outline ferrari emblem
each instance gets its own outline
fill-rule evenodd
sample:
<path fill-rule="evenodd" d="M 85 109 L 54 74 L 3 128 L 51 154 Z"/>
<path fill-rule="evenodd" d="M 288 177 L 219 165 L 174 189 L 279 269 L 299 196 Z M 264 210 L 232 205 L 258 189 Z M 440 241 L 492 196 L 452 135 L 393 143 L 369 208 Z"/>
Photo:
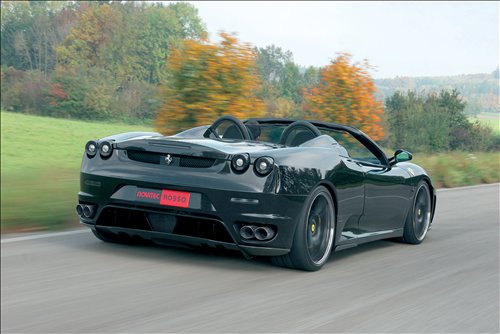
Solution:
<path fill-rule="evenodd" d="M 170 155 L 169 153 L 165 158 L 165 160 L 164 158 L 166 164 L 169 165 L 172 163 L 173 159 Z"/>

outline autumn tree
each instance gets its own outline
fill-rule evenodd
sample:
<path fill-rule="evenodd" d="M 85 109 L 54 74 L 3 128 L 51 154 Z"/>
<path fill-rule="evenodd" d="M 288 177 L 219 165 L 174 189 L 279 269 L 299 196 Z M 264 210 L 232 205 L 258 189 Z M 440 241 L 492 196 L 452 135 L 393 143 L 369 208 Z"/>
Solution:
<path fill-rule="evenodd" d="M 261 116 L 264 111 L 264 104 L 262 100 L 256 97 L 255 93 L 259 86 L 259 81 L 255 61 L 256 56 L 250 45 L 242 43 L 233 35 L 225 33 L 220 33 L 221 42 L 213 43 L 206 39 L 200 41 L 190 40 L 185 40 L 181 46 L 172 51 L 167 63 L 168 79 L 164 94 L 164 102 L 157 115 L 156 124 L 158 130 L 167 134 L 183 129 L 198 125 L 209 124 L 219 116 L 229 114 L 241 119 Z"/>
<path fill-rule="evenodd" d="M 116 81 L 120 83 L 136 80 L 143 81 L 152 84 L 160 83 L 165 74 L 165 64 L 171 48 L 186 38 L 196 39 L 204 32 L 204 26 L 197 14 L 197 10 L 193 5 L 186 3 L 176 3 L 165 6 L 161 4 L 154 5 L 147 3 L 91 3 L 79 12 L 77 23 L 63 42 L 56 48 L 60 67 L 69 68 L 92 68 L 97 67 L 112 73 Z"/>
<path fill-rule="evenodd" d="M 361 64 L 351 64 L 351 56 L 346 53 L 342 53 L 327 66 L 321 69 L 320 74 L 320 81 L 318 85 L 307 92 L 305 97 L 307 110 L 312 118 L 316 118 L 322 120 L 355 126 L 370 136 L 375 140 L 381 140 L 384 136 L 384 131 L 381 124 L 382 120 L 383 107 L 382 103 L 376 100 L 375 96 L 376 88 L 372 79 L 369 73 L 370 66 L 366 61 Z"/>

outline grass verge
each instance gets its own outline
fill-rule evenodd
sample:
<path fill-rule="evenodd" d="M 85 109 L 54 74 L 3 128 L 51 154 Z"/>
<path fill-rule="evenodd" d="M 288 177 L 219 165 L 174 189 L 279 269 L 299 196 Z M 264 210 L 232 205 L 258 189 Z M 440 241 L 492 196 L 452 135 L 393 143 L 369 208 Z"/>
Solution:
<path fill-rule="evenodd" d="M 100 138 L 113 134 L 131 131 L 152 131 L 148 126 L 135 126 L 123 124 L 108 124 L 49 118 L 5 112 L 1 112 L 1 232 L 24 231 L 43 229 L 56 229 L 66 226 L 78 224 L 78 219 L 74 213 L 79 185 L 79 169 L 85 144 L 88 140 Z"/>
<path fill-rule="evenodd" d="M 432 154 L 430 155 L 425 153 L 415 154 L 413 162 L 421 166 L 427 171 L 434 185 L 438 188 L 446 188 L 471 185 L 486 183 L 491 183 L 500 182 L 500 152 L 448 152 L 444 153 Z"/>

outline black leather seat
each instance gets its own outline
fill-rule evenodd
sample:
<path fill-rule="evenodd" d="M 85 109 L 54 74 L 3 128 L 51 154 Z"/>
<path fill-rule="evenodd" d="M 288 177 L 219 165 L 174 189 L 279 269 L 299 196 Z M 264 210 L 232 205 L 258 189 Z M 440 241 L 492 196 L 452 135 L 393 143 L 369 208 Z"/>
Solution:
<path fill-rule="evenodd" d="M 307 130 L 308 131 L 297 131 L 293 137 L 291 141 L 289 146 L 296 147 L 294 146 L 298 146 L 306 142 L 307 141 L 312 139 L 316 137 L 316 135 L 311 132 Z"/>
<path fill-rule="evenodd" d="M 225 139 L 243 139 L 240 130 L 234 125 L 230 125 L 224 132 L 222 138 Z"/>

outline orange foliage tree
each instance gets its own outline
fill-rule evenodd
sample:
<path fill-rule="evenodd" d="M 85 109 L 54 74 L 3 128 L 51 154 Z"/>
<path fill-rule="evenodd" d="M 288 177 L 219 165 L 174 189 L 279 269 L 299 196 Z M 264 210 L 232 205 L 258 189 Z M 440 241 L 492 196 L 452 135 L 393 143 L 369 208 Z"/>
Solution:
<path fill-rule="evenodd" d="M 305 93 L 306 108 L 313 118 L 317 118 L 321 120 L 355 126 L 367 134 L 375 140 L 379 140 L 383 138 L 384 132 L 382 125 L 383 104 L 375 99 L 374 94 L 376 90 L 374 83 L 368 72 L 370 65 L 365 61 L 362 65 L 351 64 L 351 56 L 346 53 L 340 53 L 338 57 L 320 71 L 320 83 L 309 91 Z"/>
<path fill-rule="evenodd" d="M 108 67 L 112 64 L 107 57 L 110 50 L 109 45 L 113 38 L 114 31 L 122 29 L 123 23 L 123 17 L 118 7 L 105 4 L 100 6 L 84 4 L 82 5 L 76 26 L 71 30 L 63 42 L 56 47 L 57 56 L 59 65 L 69 66 L 74 68 L 87 67 Z"/>
<path fill-rule="evenodd" d="M 158 131 L 168 134 L 197 125 L 210 124 L 220 115 L 232 115 L 238 118 L 257 117 L 263 115 L 265 110 L 264 102 L 256 97 L 255 93 L 260 85 L 256 67 L 256 55 L 250 45 L 240 43 L 235 36 L 225 33 L 220 33 L 221 42 L 212 44 L 207 38 L 200 41 L 190 40 L 185 40 L 180 47 L 172 50 L 167 62 L 168 80 L 165 88 L 163 105 L 158 112 L 156 120 L 156 127 Z"/>

